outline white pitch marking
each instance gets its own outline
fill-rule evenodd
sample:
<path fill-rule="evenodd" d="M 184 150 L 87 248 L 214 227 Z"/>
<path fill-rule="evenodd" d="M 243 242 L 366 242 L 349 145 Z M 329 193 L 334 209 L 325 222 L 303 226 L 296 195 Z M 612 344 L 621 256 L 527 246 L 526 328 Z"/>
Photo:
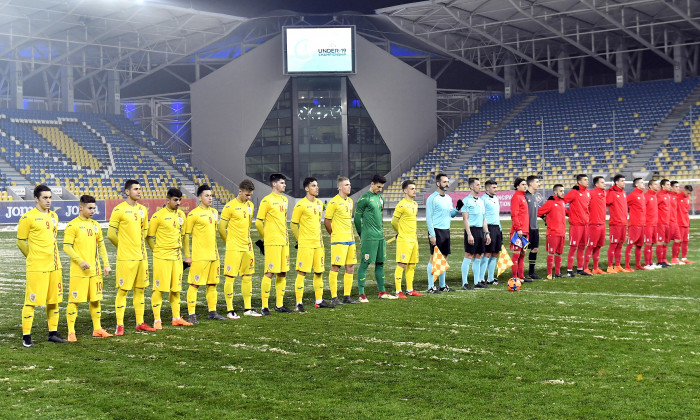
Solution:
<path fill-rule="evenodd" d="M 526 290 L 527 293 L 561 294 L 570 295 L 595 296 L 618 297 L 642 298 L 651 299 L 660 299 L 679 300 L 700 301 L 700 298 L 691 297 L 675 296 L 644 295 L 624 293 L 616 293 L 594 292 L 581 292 L 559 291 L 530 290 L 529 290 Z"/>

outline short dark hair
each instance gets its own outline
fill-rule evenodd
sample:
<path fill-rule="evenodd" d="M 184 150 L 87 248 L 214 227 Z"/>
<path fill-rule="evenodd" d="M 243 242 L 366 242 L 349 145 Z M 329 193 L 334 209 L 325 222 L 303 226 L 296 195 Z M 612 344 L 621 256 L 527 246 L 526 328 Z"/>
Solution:
<path fill-rule="evenodd" d="M 274 173 L 269 176 L 269 181 L 271 185 L 276 182 L 280 180 L 285 180 L 285 182 L 287 178 L 282 174 L 280 173 Z"/>
<path fill-rule="evenodd" d="M 401 186 L 402 190 L 404 190 L 410 185 L 415 185 L 415 183 L 414 181 L 409 179 L 402 182 Z"/>
<path fill-rule="evenodd" d="M 371 183 L 376 184 L 384 184 L 386 183 L 386 179 L 385 177 L 378 174 L 374 174 L 372 178 Z"/>
<path fill-rule="evenodd" d="M 124 186 L 124 190 L 130 190 L 133 185 L 135 184 L 140 185 L 140 183 L 136 180 L 132 179 L 128 179 L 125 183 Z"/>
<path fill-rule="evenodd" d="M 530 186 L 534 181 L 539 179 L 539 177 L 535 175 L 531 175 L 527 177 L 526 180 L 527 185 Z"/>
<path fill-rule="evenodd" d="M 495 180 L 491 179 L 489 179 L 484 183 L 485 187 L 487 187 L 493 185 L 498 185 L 498 184 Z"/>
<path fill-rule="evenodd" d="M 197 190 L 197 197 L 200 197 L 203 192 L 212 190 L 210 186 L 206 184 L 202 184 L 204 185 L 199 186 Z"/>
<path fill-rule="evenodd" d="M 253 182 L 249 179 L 244 179 L 239 185 L 239 189 L 244 191 L 248 191 L 250 192 L 254 191 L 255 187 Z"/>
<path fill-rule="evenodd" d="M 616 182 L 620 180 L 621 179 L 625 179 L 625 176 L 621 174 L 618 174 L 614 176 L 613 181 L 614 182 Z"/>
<path fill-rule="evenodd" d="M 636 186 L 639 181 L 643 181 L 643 179 L 639 177 L 638 178 L 634 178 L 633 183 L 634 186 Z"/>
<path fill-rule="evenodd" d="M 578 174 L 576 177 L 576 181 L 577 183 L 583 179 L 583 178 L 587 178 L 589 176 L 586 174 Z"/>
<path fill-rule="evenodd" d="M 671 187 L 673 187 L 678 184 L 678 181 L 674 181 L 676 180 L 670 182 Z"/>
<path fill-rule="evenodd" d="M 475 182 L 479 180 L 478 178 L 474 177 L 469 177 L 467 183 L 468 181 L 468 186 L 471 188 Z"/>
<path fill-rule="evenodd" d="M 82 195 L 80 198 L 80 204 L 87 204 L 96 203 L 96 199 L 93 196 L 89 195 Z"/>
<path fill-rule="evenodd" d="M 523 182 L 525 182 L 525 179 L 521 177 L 516 177 L 513 184 L 515 189 L 517 190 L 518 186 Z"/>
<path fill-rule="evenodd" d="M 176 188 L 171 188 L 169 189 L 168 190 L 166 196 L 167 199 L 170 199 L 174 197 L 181 198 L 182 198 L 183 195 L 180 189 Z"/>
<path fill-rule="evenodd" d="M 51 192 L 51 189 L 47 186 L 43 184 L 40 184 L 35 187 L 33 194 L 36 199 L 40 198 L 42 192 Z"/>
<path fill-rule="evenodd" d="M 313 182 L 317 182 L 317 179 L 313 177 L 308 177 L 303 180 L 303 187 L 306 188 L 310 184 Z"/>
<path fill-rule="evenodd" d="M 561 184 L 555 184 L 552 189 L 553 192 L 557 190 L 558 188 L 562 188 L 563 190 L 564 186 Z"/>
<path fill-rule="evenodd" d="M 593 178 L 593 183 L 594 185 L 597 184 L 599 180 L 604 179 L 604 177 L 602 176 L 597 176 Z"/>
<path fill-rule="evenodd" d="M 651 179 L 648 183 L 648 185 L 650 185 L 654 183 L 659 182 L 659 180 L 655 179 Z"/>
<path fill-rule="evenodd" d="M 662 187 L 669 183 L 670 181 L 667 179 L 662 179 L 660 182 L 660 184 Z"/>
<path fill-rule="evenodd" d="M 438 173 L 435 177 L 435 183 L 440 182 L 442 177 L 446 177 L 448 176 L 444 173 Z"/>
<path fill-rule="evenodd" d="M 685 184 L 684 189 L 690 192 L 694 191 L 693 190 L 693 186 L 691 185 L 686 185 Z"/>

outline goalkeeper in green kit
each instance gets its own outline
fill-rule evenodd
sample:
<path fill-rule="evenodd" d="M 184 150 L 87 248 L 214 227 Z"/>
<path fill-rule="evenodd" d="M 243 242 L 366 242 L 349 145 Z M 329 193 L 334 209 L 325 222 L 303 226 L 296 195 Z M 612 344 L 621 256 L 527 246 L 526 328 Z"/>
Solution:
<path fill-rule="evenodd" d="M 358 287 L 360 302 L 367 303 L 368 301 L 364 291 L 368 266 L 373 263 L 375 264 L 375 275 L 380 299 L 398 299 L 393 295 L 385 291 L 385 280 L 384 263 L 386 259 L 386 244 L 383 233 L 383 220 L 384 198 L 381 192 L 387 179 L 382 176 L 375 174 L 372 179 L 369 191 L 364 194 L 357 203 L 354 219 L 355 226 L 361 241 L 360 264 L 358 275 Z"/>

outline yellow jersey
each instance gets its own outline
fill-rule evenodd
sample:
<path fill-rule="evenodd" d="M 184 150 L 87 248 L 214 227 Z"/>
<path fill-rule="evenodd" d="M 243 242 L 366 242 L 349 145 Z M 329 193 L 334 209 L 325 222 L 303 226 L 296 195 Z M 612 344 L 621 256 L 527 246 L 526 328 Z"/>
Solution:
<path fill-rule="evenodd" d="M 163 207 L 152 215 L 149 223 L 148 234 L 147 236 L 155 238 L 155 246 L 153 250 L 153 257 L 164 260 L 178 260 L 182 259 L 182 238 L 185 229 L 185 213 L 181 210 L 171 210 L 166 207 Z"/>
<path fill-rule="evenodd" d="M 56 241 L 58 218 L 57 214 L 53 211 L 44 213 L 34 208 L 24 214 L 21 218 L 18 224 L 17 239 L 27 241 L 29 248 L 29 252 L 26 259 L 26 270 L 29 272 L 43 272 L 54 271 L 62 268 Z"/>
<path fill-rule="evenodd" d="M 265 245 L 288 245 L 287 219 L 288 201 L 286 197 L 282 195 L 273 192 L 262 199 L 257 215 L 257 219 L 264 222 L 264 233 L 263 231 Z"/>
<path fill-rule="evenodd" d="M 397 205 L 394 211 L 392 225 L 396 224 L 397 227 L 398 239 L 407 242 L 417 242 L 417 223 L 416 219 L 418 208 L 416 201 L 403 198 Z"/>
<path fill-rule="evenodd" d="M 191 249 L 192 261 L 212 261 L 219 260 L 217 241 L 218 211 L 212 207 L 206 208 L 199 206 L 191 210 L 187 216 L 185 233 L 191 235 L 192 239 L 192 245 Z"/>
<path fill-rule="evenodd" d="M 354 243 L 353 224 L 353 202 L 350 197 L 342 198 L 337 195 L 328 203 L 325 214 L 325 218 L 331 220 L 331 225 L 332 231 L 330 240 L 331 244 L 338 243 Z"/>
<path fill-rule="evenodd" d="M 109 223 L 109 227 L 116 229 L 118 234 L 117 261 L 139 261 L 147 258 L 145 238 L 148 227 L 148 212 L 146 207 L 137 203 L 133 207 L 126 200 L 114 208 L 110 217 Z"/>
<path fill-rule="evenodd" d="M 79 216 L 69 222 L 64 233 L 64 244 L 72 245 L 74 251 L 82 260 L 90 264 L 90 269 L 84 271 L 80 266 L 80 261 L 71 260 L 70 269 L 70 277 L 90 277 L 102 275 L 99 253 L 99 244 L 104 241 L 101 226 L 96 221 Z"/>
<path fill-rule="evenodd" d="M 291 222 L 299 225 L 299 232 L 298 243 L 299 247 L 308 248 L 318 248 L 323 246 L 323 242 L 321 234 L 321 221 L 323 209 L 323 203 L 318 198 L 314 198 L 313 202 L 304 197 L 296 203 L 293 210 Z"/>
<path fill-rule="evenodd" d="M 252 245 L 250 237 L 250 229 L 252 222 L 254 209 L 254 205 L 249 199 L 246 203 L 242 203 L 237 197 L 226 204 L 221 214 L 221 223 L 225 223 L 227 232 L 226 239 L 226 251 L 252 251 Z"/>

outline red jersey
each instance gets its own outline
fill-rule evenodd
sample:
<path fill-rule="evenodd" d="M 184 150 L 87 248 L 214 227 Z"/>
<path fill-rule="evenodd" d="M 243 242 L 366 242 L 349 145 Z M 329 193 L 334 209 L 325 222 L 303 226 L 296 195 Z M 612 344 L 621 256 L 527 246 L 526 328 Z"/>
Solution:
<path fill-rule="evenodd" d="M 689 227 L 689 217 L 690 201 L 690 197 L 686 197 L 684 193 L 682 192 L 678 194 L 677 220 L 679 227 Z"/>
<path fill-rule="evenodd" d="M 512 222 L 511 229 L 511 234 L 518 231 L 522 231 L 525 235 L 529 235 L 529 214 L 527 201 L 525 197 L 525 193 L 520 191 L 516 191 L 511 200 L 511 218 Z"/>
<path fill-rule="evenodd" d="M 658 207 L 658 225 L 668 225 L 670 221 L 669 216 L 670 218 L 670 197 L 667 191 L 663 190 L 660 190 L 657 195 Z"/>
<path fill-rule="evenodd" d="M 567 212 L 566 205 L 563 199 L 553 196 L 546 200 L 538 210 L 538 217 L 546 216 L 547 235 L 565 236 L 566 232 L 566 218 Z"/>
<path fill-rule="evenodd" d="M 658 222 L 658 198 L 657 193 L 649 189 L 645 194 L 646 206 L 646 226 L 657 226 Z"/>
<path fill-rule="evenodd" d="M 667 195 L 669 198 L 669 224 L 673 225 L 677 224 L 678 217 L 678 194 L 672 192 L 668 192 Z"/>
<path fill-rule="evenodd" d="M 564 196 L 564 201 L 569 204 L 569 224 L 571 225 L 586 226 L 589 222 L 589 209 L 591 197 L 590 192 L 581 188 L 580 186 L 576 186 Z"/>
<path fill-rule="evenodd" d="M 591 191 L 589 191 L 591 197 L 589 207 L 589 225 L 604 225 L 606 218 L 606 190 L 596 187 Z"/>
<path fill-rule="evenodd" d="M 627 205 L 629 210 L 630 218 L 630 226 L 645 226 L 646 220 L 646 202 L 644 193 L 642 190 L 635 188 L 627 197 Z"/>
<path fill-rule="evenodd" d="M 610 216 L 609 225 L 627 225 L 627 214 L 628 214 L 626 198 L 626 194 L 624 190 L 619 188 L 614 184 L 607 192 L 606 197 L 606 204 L 608 207 Z"/>

